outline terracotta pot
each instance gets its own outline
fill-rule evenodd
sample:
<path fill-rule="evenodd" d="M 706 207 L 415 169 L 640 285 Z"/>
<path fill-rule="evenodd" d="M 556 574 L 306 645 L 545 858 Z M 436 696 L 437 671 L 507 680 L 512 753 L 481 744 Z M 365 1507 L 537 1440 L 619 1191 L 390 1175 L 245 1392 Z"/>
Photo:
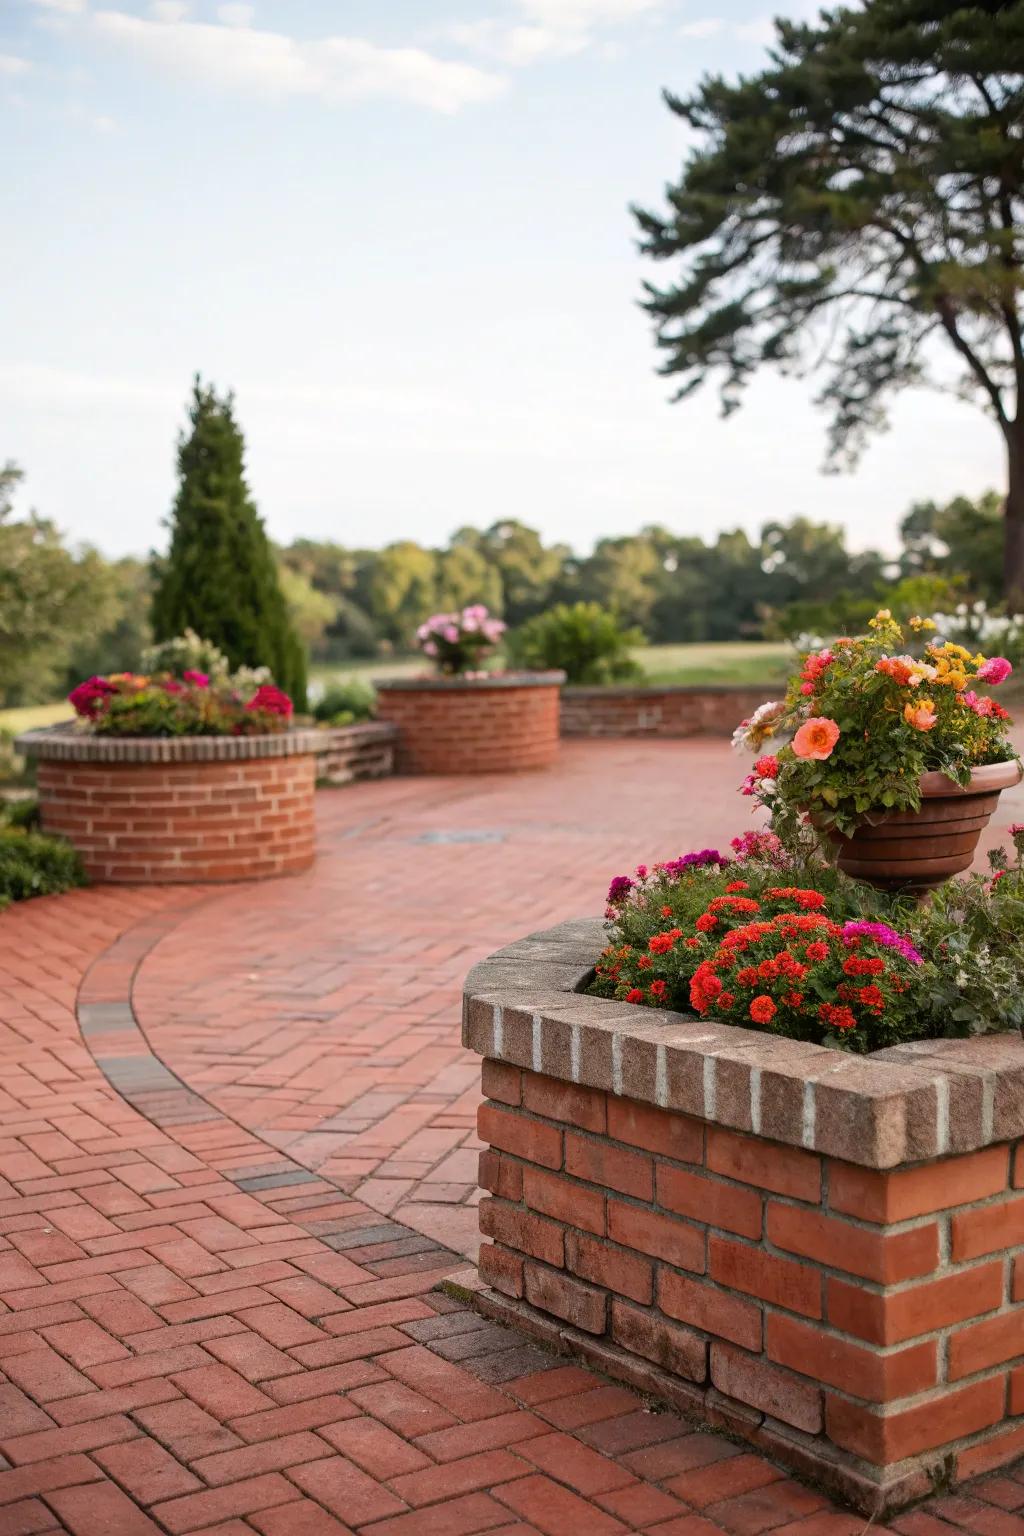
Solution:
<path fill-rule="evenodd" d="M 850 837 L 830 833 L 830 840 L 839 847 L 838 866 L 847 874 L 881 888 L 904 889 L 912 893 L 930 890 L 971 866 L 981 834 L 996 808 L 1001 791 L 1019 783 L 1023 772 L 1015 760 L 982 766 L 973 771 L 969 786 L 962 787 L 938 771 L 920 776 L 922 803 L 919 811 L 895 811 L 867 818 Z"/>

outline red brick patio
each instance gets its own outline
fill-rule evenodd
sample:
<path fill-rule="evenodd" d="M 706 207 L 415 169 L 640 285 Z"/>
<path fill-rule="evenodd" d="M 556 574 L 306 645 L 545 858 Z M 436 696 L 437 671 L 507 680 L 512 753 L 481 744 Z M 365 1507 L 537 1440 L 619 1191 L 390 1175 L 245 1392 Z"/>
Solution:
<path fill-rule="evenodd" d="M 475 1240 L 476 1065 L 457 1043 L 460 983 L 471 963 L 526 931 L 598 909 L 606 876 L 638 861 L 725 841 L 743 820 L 735 760 L 720 742 L 567 743 L 558 769 L 539 777 L 371 782 L 320 796 L 321 859 L 307 876 L 221 891 L 100 889 L 24 904 L 0 917 L 0 1536 L 68 1530 L 74 1536 L 141 1536 L 156 1532 L 278 1536 L 445 1536 L 657 1532 L 662 1536 L 755 1536 L 767 1530 L 855 1536 L 865 1525 L 756 1456 L 534 1348 L 433 1289 L 463 1267 Z M 903 1536 L 940 1536 L 964 1528 L 984 1536 L 1024 1536 L 1024 1470 L 983 1480 L 892 1523 Z M 1005 796 L 1001 826 L 1021 813 Z"/>

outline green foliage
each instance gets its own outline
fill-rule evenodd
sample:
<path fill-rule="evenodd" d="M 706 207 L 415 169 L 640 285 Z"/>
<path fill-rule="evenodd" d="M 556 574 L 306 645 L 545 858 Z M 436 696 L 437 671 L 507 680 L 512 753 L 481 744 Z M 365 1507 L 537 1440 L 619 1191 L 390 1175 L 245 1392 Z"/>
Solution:
<path fill-rule="evenodd" d="M 929 958 L 926 979 L 927 1017 L 930 1023 L 929 1034 L 973 1035 L 989 1031 L 998 1020 L 1005 1029 L 1024 1028 L 1024 992 L 1020 986 L 1024 968 L 1024 881 L 1019 850 L 1014 868 L 993 884 L 976 874 L 937 889 L 918 917 L 919 938 Z"/>
<path fill-rule="evenodd" d="M 21 469 L 10 463 L 0 469 L 0 706 L 51 699 L 63 684 L 73 653 L 99 643 L 123 618 L 126 607 L 119 593 L 117 568 L 109 567 L 94 550 L 69 551 L 56 525 L 34 513 L 17 520 L 13 515 L 13 497 L 23 477 Z"/>
<path fill-rule="evenodd" d="M 374 560 L 370 577 L 369 594 L 372 613 L 384 638 L 404 651 L 411 647 L 416 629 L 437 607 L 437 555 L 411 541 L 400 541 L 381 550 Z"/>
<path fill-rule="evenodd" d="M 244 478 L 244 440 L 235 419 L 232 396 L 219 397 L 196 378 L 189 413 L 191 430 L 181 434 L 178 449 L 179 488 L 171 517 L 171 547 L 166 559 L 158 563 L 158 577 L 151 616 L 156 640 L 167 640 L 190 628 L 208 638 L 227 654 L 231 666 L 267 666 L 301 711 L 305 706 L 305 653 L 289 619 L 273 553 Z"/>
<path fill-rule="evenodd" d="M 926 378 L 933 337 L 943 340 L 957 368 L 935 378 L 979 399 L 1004 436 L 1008 466 L 1006 577 L 1009 591 L 1024 584 L 1024 426 L 1017 397 L 1024 370 L 1018 230 L 1024 215 L 1024 141 L 1016 130 L 1024 111 L 1024 74 L 1014 65 L 1024 48 L 1024 2 L 922 7 L 913 0 L 866 0 L 865 5 L 825 11 L 813 22 L 779 20 L 767 68 L 732 82 L 710 75 L 687 100 L 668 95 L 669 109 L 690 128 L 692 148 L 663 213 L 636 211 L 645 252 L 655 260 L 680 262 L 678 280 L 647 287 L 646 307 L 655 322 L 664 365 L 682 399 L 712 376 L 720 381 L 723 412 L 734 411 L 751 376 L 765 364 L 790 372 L 822 363 L 829 372 L 819 400 L 830 412 L 829 454 L 833 464 L 852 463 L 870 435 L 884 426 L 891 397 Z"/>
<path fill-rule="evenodd" d="M 1003 583 L 1003 499 L 992 490 L 975 500 L 959 495 L 941 507 L 933 501 L 915 503 L 901 522 L 900 531 L 903 544 L 902 566 L 908 575 L 923 573 L 944 577 L 951 586 L 964 589 L 965 595 L 991 603 L 999 602 Z M 947 605 L 949 598 L 939 598 L 932 604 L 920 604 L 918 611 Z"/>
<path fill-rule="evenodd" d="M 186 674 L 182 682 L 167 674 L 154 677 L 126 675 L 92 678 L 80 684 L 68 697 L 85 728 L 97 735 L 151 737 L 249 735 L 281 732 L 290 726 L 293 712 L 292 700 L 273 684 L 263 683 L 254 690 L 238 691 L 233 680 Z"/>
<path fill-rule="evenodd" d="M 79 858 L 73 847 L 65 841 L 0 823 L 0 905 L 37 896 L 57 893 L 85 884 L 85 879 Z"/>
<path fill-rule="evenodd" d="M 570 684 L 603 684 L 636 680 L 643 674 L 630 653 L 633 648 L 645 642 L 639 629 L 623 629 L 615 615 L 595 603 L 578 602 L 572 605 L 560 604 L 530 620 L 509 637 L 509 656 L 516 665 L 537 670 L 563 670 Z"/>
<path fill-rule="evenodd" d="M 373 719 L 376 713 L 376 693 L 370 685 L 357 677 L 347 681 L 331 683 L 314 705 L 314 718 L 321 723 L 340 726 Z"/>

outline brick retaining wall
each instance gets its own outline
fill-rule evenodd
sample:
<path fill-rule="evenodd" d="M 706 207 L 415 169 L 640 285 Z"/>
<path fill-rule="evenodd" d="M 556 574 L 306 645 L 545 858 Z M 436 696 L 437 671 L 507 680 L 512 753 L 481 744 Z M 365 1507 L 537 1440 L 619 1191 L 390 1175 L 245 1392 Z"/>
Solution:
<path fill-rule="evenodd" d="M 564 676 L 559 673 L 497 675 L 480 679 L 465 678 L 389 680 L 379 683 L 378 718 L 397 727 L 396 771 L 414 774 L 459 774 L 537 769 L 548 766 L 556 757 L 559 739 L 559 688 Z"/>
<path fill-rule="evenodd" d="M 637 736 L 642 737 L 684 738 L 696 735 L 730 736 L 738 724 L 768 698 L 781 695 L 785 684 L 752 686 L 596 687 L 568 687 L 563 689 L 561 703 L 561 735 L 568 737 L 616 738 Z"/>
<path fill-rule="evenodd" d="M 271 737 L 146 739 L 83 737 L 58 729 L 25 734 L 18 746 L 39 759 L 37 780 L 43 830 L 69 839 L 80 852 L 90 880 L 107 883 L 196 883 L 241 880 L 288 874 L 309 867 L 314 855 L 314 789 L 319 741 L 316 731 L 297 731 Z"/>
<path fill-rule="evenodd" d="M 880 1513 L 927 1493 L 933 1482 L 969 1477 L 1024 1454 L 1024 1043 L 1018 1035 L 917 1043 L 863 1058 L 678 1015 L 652 1014 L 575 993 L 602 944 L 600 924 L 571 924 L 513 946 L 474 971 L 467 984 L 464 1039 L 484 1056 L 481 1159 L 484 1307 L 823 1480 L 867 1513 Z"/>
<path fill-rule="evenodd" d="M 333 786 L 341 786 L 351 782 L 390 776 L 394 771 L 396 728 L 387 721 L 371 721 L 339 727 L 322 729 L 323 747 L 317 763 L 317 777 L 320 782 Z"/>

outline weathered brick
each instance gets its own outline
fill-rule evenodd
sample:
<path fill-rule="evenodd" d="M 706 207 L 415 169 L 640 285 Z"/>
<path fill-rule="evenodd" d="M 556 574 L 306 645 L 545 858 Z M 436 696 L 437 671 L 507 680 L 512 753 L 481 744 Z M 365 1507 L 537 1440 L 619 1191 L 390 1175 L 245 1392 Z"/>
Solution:
<path fill-rule="evenodd" d="M 482 1243 L 479 1252 L 478 1263 L 480 1276 L 488 1284 L 507 1296 L 518 1298 L 523 1296 L 523 1261 L 521 1257 L 489 1243 Z"/>
<path fill-rule="evenodd" d="M 723 1393 L 810 1434 L 817 1434 L 823 1425 L 821 1389 L 753 1355 L 725 1344 L 711 1343 L 710 1370 L 712 1383 Z"/>
<path fill-rule="evenodd" d="M 599 1238 L 568 1230 L 565 1240 L 565 1264 L 569 1271 L 583 1278 L 644 1304 L 650 1303 L 653 1298 L 653 1278 L 652 1265 L 648 1260 Z"/>
<path fill-rule="evenodd" d="M 822 1275 L 818 1269 L 779 1257 L 760 1248 L 712 1235 L 709 1240 L 709 1273 L 716 1282 L 757 1297 L 773 1304 L 810 1317 L 820 1317 L 822 1313 Z"/>
<path fill-rule="evenodd" d="M 661 1215 L 644 1207 L 617 1200 L 608 1200 L 608 1235 L 618 1243 L 664 1260 L 676 1267 L 703 1274 L 705 1266 L 705 1234 L 701 1229 L 675 1217 Z"/>
<path fill-rule="evenodd" d="M 481 1088 L 484 1098 L 497 1101 L 510 1106 L 519 1106 L 522 1098 L 522 1070 L 509 1064 L 488 1058 L 482 1062 Z"/>
<path fill-rule="evenodd" d="M 602 1133 L 606 1128 L 606 1095 L 601 1091 L 528 1071 L 523 1076 L 523 1107 L 533 1113 L 546 1118 L 557 1120 L 587 1131 Z"/>
<path fill-rule="evenodd" d="M 524 1293 L 527 1301 L 541 1310 L 551 1313 L 585 1332 L 600 1334 L 605 1330 L 607 1306 L 606 1292 L 571 1276 L 527 1262 L 524 1266 Z"/>
<path fill-rule="evenodd" d="M 479 1208 L 481 1232 L 507 1247 L 525 1253 L 560 1268 L 564 1261 L 563 1227 L 535 1213 L 493 1198 L 482 1200 Z"/>
<path fill-rule="evenodd" d="M 624 1348 L 649 1360 L 666 1370 L 696 1382 L 703 1382 L 706 1375 L 707 1343 L 701 1336 L 692 1330 L 667 1321 L 655 1312 L 645 1311 L 613 1296 L 611 1304 L 611 1333 L 613 1340 Z"/>
<path fill-rule="evenodd" d="M 602 1191 L 586 1187 L 561 1174 L 529 1167 L 523 1171 L 522 1197 L 529 1208 L 556 1220 L 598 1235 L 604 1235 L 606 1228 L 606 1197 Z"/>
<path fill-rule="evenodd" d="M 657 1299 L 659 1307 L 670 1317 L 755 1351 L 761 1349 L 762 1335 L 761 1309 L 753 1303 L 719 1290 L 715 1287 L 663 1269 L 658 1276 Z"/>

